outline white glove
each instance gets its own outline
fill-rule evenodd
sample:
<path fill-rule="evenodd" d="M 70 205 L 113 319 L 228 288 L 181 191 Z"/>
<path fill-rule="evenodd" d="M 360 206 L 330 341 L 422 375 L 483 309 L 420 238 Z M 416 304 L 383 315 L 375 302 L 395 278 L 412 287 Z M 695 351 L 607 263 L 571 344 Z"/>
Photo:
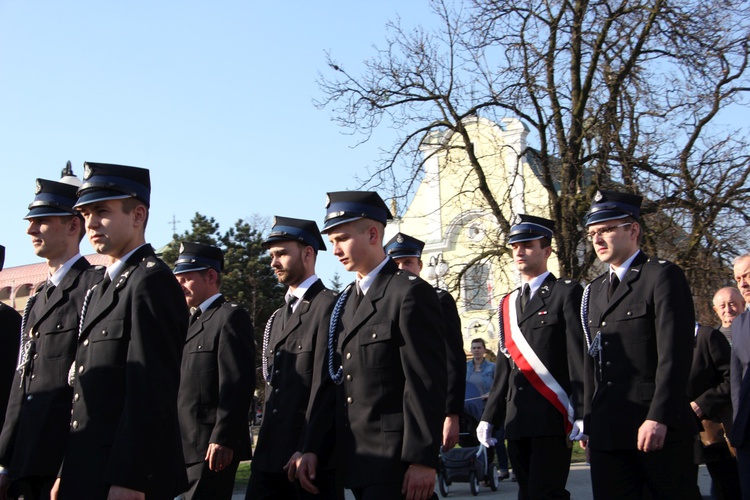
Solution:
<path fill-rule="evenodd" d="M 587 437 L 583 432 L 583 419 L 579 419 L 574 421 L 572 429 L 569 435 L 569 439 L 572 441 L 578 441 L 583 439 L 587 439 Z"/>
<path fill-rule="evenodd" d="M 497 439 L 492 437 L 493 429 L 493 425 L 488 422 L 484 421 L 480 421 L 477 427 L 476 432 L 479 442 L 483 445 L 488 448 L 493 446 L 497 443 Z"/>

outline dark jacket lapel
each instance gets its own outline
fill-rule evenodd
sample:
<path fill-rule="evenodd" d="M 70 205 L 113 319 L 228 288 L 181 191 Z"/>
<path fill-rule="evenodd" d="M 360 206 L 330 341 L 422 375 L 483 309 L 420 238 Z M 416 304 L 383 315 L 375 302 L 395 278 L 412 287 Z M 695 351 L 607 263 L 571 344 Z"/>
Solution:
<path fill-rule="evenodd" d="M 366 293 L 356 311 L 352 311 L 347 308 L 343 315 L 342 322 L 346 332 L 344 340 L 352 334 L 375 313 L 377 307 L 377 303 L 383 298 L 388 285 L 392 278 L 399 270 L 398 266 L 390 258 L 375 278 Z M 353 287 L 351 293 L 355 293 Z"/>
<path fill-rule="evenodd" d="M 555 276 L 551 272 L 544 280 L 542 284 L 529 301 L 523 313 L 519 317 L 518 323 L 520 324 L 536 314 L 540 310 L 546 306 L 546 302 L 551 292 L 551 288 L 556 280 Z"/>
<path fill-rule="evenodd" d="M 77 280 L 81 273 L 85 271 L 90 265 L 84 257 L 80 257 L 73 265 L 64 276 L 59 286 L 55 288 L 45 304 L 42 296 L 38 297 L 39 306 L 39 312 L 35 313 L 34 322 L 31 328 L 36 328 L 38 323 L 45 319 L 63 300 L 71 288 L 75 286 Z"/>

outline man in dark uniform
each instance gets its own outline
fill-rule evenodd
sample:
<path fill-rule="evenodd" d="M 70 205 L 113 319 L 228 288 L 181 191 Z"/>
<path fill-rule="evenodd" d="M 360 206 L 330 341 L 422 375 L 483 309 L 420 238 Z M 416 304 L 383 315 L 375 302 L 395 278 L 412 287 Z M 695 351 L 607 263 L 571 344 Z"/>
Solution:
<path fill-rule="evenodd" d="M 731 443 L 736 449 L 736 453 L 740 482 L 743 498 L 750 498 L 750 377 L 747 372 L 750 365 L 750 309 L 746 309 L 732 321 L 732 344 L 730 368 L 731 384 L 730 382 L 733 410 L 733 423 L 729 438 Z M 733 270 L 738 289 L 742 295 L 746 303 L 750 304 L 750 252 L 735 258 Z"/>
<path fill-rule="evenodd" d="M 20 341 L 20 333 L 21 317 L 16 310 L 4 303 L 0 303 L 0 340 L 2 347 L 0 351 L 0 429 L 2 427 L 6 412 L 9 397 L 17 364 Z M 7 481 L 7 472 L 0 460 L 0 474 L 6 475 L 5 477 L 0 477 L 0 488 L 4 487 L 2 482 Z M 0 244 L 0 272 L 3 268 L 5 253 L 5 247 Z"/>
<path fill-rule="evenodd" d="M 493 383 L 477 432 L 479 440 L 488 447 L 492 444 L 492 427 L 504 423 L 509 455 L 519 486 L 518 499 L 571 498 L 566 486 L 571 456 L 570 440 L 581 439 L 583 408 L 583 334 L 580 321 L 580 306 L 583 289 L 578 283 L 568 279 L 558 279 L 548 270 L 547 263 L 552 251 L 553 221 L 521 213 L 518 220 L 511 228 L 509 240 L 515 265 L 521 276 L 522 286 L 501 299 L 499 315 L 499 350 Z"/>
<path fill-rule="evenodd" d="M 77 186 L 37 178 L 35 197 L 25 218 L 29 221 L 28 230 L 36 255 L 45 259 L 48 267 L 48 279 L 38 292 L 30 298 L 24 311 L 23 348 L 11 395 L 5 424 L 0 435 L 0 463 L 10 474 L 0 476 L 0 499 L 8 491 L 9 479 L 14 481 L 9 494 L 12 498 L 22 494 L 28 500 L 48 497 L 61 465 L 69 430 L 72 389 L 68 384 L 67 374 L 75 356 L 81 307 L 87 290 L 102 279 L 103 267 L 93 268 L 79 252 L 79 245 L 85 233 L 84 220 L 73 207 L 76 201 Z"/>
<path fill-rule="evenodd" d="M 191 311 L 190 322 L 183 352 L 178 400 L 178 410 L 184 454 L 190 488 L 184 495 L 185 500 L 212 500 L 231 499 L 236 471 L 240 461 L 250 459 L 252 453 L 248 423 L 248 413 L 255 386 L 255 349 L 252 322 L 247 312 L 235 303 L 226 301 L 220 292 L 221 276 L 224 265 L 223 252 L 218 247 L 196 243 L 186 242 L 181 245 L 174 271 Z"/>
<path fill-rule="evenodd" d="M 464 403 L 466 368 L 466 354 L 463 348 L 463 340 L 461 330 L 461 323 L 455 300 L 447 290 L 435 287 L 440 303 L 443 315 L 446 352 L 448 384 L 442 445 L 444 450 L 452 449 L 458 442 L 459 430 L 459 415 L 463 413 Z M 419 277 L 423 267 L 422 253 L 425 243 L 417 238 L 398 232 L 385 246 L 385 252 L 398 265 L 399 269 L 411 272 Z"/>
<path fill-rule="evenodd" d="M 687 396 L 687 387 L 692 358 L 695 317 L 690 288 L 682 270 L 671 262 L 646 256 L 640 249 L 642 227 L 639 223 L 641 196 L 601 190 L 596 195 L 584 222 L 597 256 L 608 268 L 606 273 L 592 281 L 584 294 L 582 312 L 589 356 L 585 355 L 584 433 L 588 436 L 593 494 L 596 499 L 625 498 L 642 498 L 644 485 L 654 498 L 700 499 L 692 464 L 695 421 Z"/>
<path fill-rule="evenodd" d="M 395 499 L 403 496 L 420 500 L 433 496 L 442 426 L 444 420 L 447 382 L 445 347 L 440 304 L 434 289 L 419 277 L 399 270 L 397 265 L 384 254 L 383 243 L 385 224 L 392 216 L 380 196 L 374 192 L 330 192 L 323 232 L 328 234 L 335 255 L 348 271 L 357 272 L 357 279 L 339 297 L 331 319 L 333 333 L 329 341 L 329 377 L 315 394 L 306 437 L 305 452 L 299 463 L 298 476 L 303 486 L 310 491 L 317 491 L 310 479 L 314 474 L 317 457 L 330 446 L 330 431 L 335 429 L 338 464 L 337 471 L 358 500 Z M 333 388 L 336 396 L 335 406 L 329 407 L 327 392 Z"/>
<path fill-rule="evenodd" d="M 71 370 L 74 386 L 70 432 L 59 483 L 59 499 L 92 500 L 111 498 L 171 498 L 188 489 L 177 412 L 180 365 L 189 316 L 184 295 L 169 267 L 157 258 L 152 247 L 145 242 L 145 229 L 149 213 L 150 181 L 148 170 L 135 167 L 86 162 L 84 177 L 76 206 L 84 217 L 90 242 L 96 251 L 112 258 L 103 279 L 84 300 L 75 364 Z"/>
<path fill-rule="evenodd" d="M 316 254 L 326 248 L 315 221 L 276 216 L 270 234 L 262 245 L 270 252 L 272 266 L 280 283 L 288 286 L 284 305 L 274 313 L 267 323 L 263 339 L 263 375 L 266 383 L 264 411 L 253 460 L 252 471 L 246 494 L 246 500 L 305 499 L 335 499 L 335 470 L 329 466 L 320 468 L 316 482 L 320 494 L 314 496 L 300 487 L 298 482 L 290 482 L 294 477 L 295 461 L 302 448 L 306 412 L 313 380 L 319 380 L 323 373 L 327 373 L 326 352 L 330 315 L 336 299 L 336 294 L 327 289 L 315 273 Z"/>

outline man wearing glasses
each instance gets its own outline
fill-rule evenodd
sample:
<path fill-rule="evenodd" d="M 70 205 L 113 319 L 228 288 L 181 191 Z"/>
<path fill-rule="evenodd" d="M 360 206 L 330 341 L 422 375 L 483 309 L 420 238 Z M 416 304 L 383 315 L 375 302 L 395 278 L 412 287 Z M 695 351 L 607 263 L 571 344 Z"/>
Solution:
<path fill-rule="evenodd" d="M 642 230 L 639 217 L 642 196 L 602 190 L 597 193 L 584 221 L 591 242 L 598 257 L 607 267 L 607 271 L 591 283 L 584 293 L 582 315 L 588 353 L 585 357 L 584 432 L 588 435 L 593 493 L 596 499 L 621 498 L 642 498 L 645 486 L 653 498 L 674 499 L 700 498 L 692 462 L 695 422 L 687 396 L 687 385 L 692 358 L 695 315 L 690 289 L 682 270 L 673 263 L 645 255 L 640 249 Z"/>

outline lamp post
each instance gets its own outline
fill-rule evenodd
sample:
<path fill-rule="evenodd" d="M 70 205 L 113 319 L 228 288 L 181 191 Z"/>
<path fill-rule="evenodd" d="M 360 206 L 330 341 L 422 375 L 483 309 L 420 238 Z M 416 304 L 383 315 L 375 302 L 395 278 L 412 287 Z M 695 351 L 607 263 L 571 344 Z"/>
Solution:
<path fill-rule="evenodd" d="M 435 280 L 436 287 L 440 288 L 440 280 L 448 273 L 449 267 L 447 262 L 443 258 L 442 253 L 440 253 L 435 256 L 431 256 L 426 270 L 426 275 L 429 280 Z"/>

